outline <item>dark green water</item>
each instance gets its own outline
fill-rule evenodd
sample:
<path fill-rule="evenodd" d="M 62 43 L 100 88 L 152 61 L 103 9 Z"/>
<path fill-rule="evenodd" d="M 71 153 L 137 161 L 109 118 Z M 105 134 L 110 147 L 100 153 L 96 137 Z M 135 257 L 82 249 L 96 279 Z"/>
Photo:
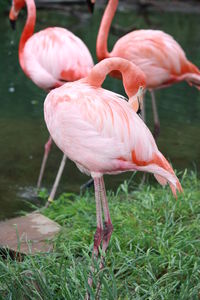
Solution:
<path fill-rule="evenodd" d="M 19 40 L 27 13 L 23 12 L 17 23 L 17 31 L 13 32 L 10 27 L 6 13 L 0 13 L 0 66 L 1 70 L 0 91 L 0 182 L 0 219 L 13 216 L 21 210 L 28 210 L 28 202 L 34 202 L 33 191 L 36 183 L 43 151 L 43 145 L 48 138 L 48 134 L 43 119 L 43 104 L 45 93 L 34 85 L 22 72 L 19 65 L 17 52 Z M 158 142 L 158 146 L 165 156 L 169 158 L 175 168 L 181 170 L 186 168 L 199 170 L 200 156 L 200 94 L 196 89 L 189 86 L 184 82 L 167 89 L 156 92 L 158 108 L 161 124 L 161 135 Z M 152 23 L 152 28 L 159 28 L 173 35 L 185 50 L 188 58 L 200 67 L 200 37 L 199 14 L 165 13 L 151 13 L 149 17 Z M 97 9 L 93 17 L 86 12 L 77 13 L 72 9 L 69 13 L 38 11 L 36 31 L 49 26 L 59 26 L 67 28 L 82 38 L 89 48 L 95 61 L 95 42 L 102 11 Z M 89 178 L 77 171 L 73 163 L 68 162 L 62 180 L 59 191 L 70 191 L 79 192 L 79 186 Z M 129 12 L 118 12 L 114 23 L 119 25 L 123 28 L 134 24 L 137 28 L 148 28 L 143 18 L 130 9 Z M 49 189 L 54 179 L 58 165 L 62 156 L 60 151 L 54 146 L 50 155 L 43 183 L 45 187 Z M 125 178 L 130 177 L 129 173 L 118 176 L 106 177 L 107 188 L 114 188 Z M 124 94 L 122 85 L 119 80 L 107 79 L 105 83 L 105 87 Z M 152 128 L 152 117 L 150 101 L 148 96 L 146 103 L 147 124 Z M 109 45 L 111 49 L 114 42 L 119 37 L 110 34 Z"/>

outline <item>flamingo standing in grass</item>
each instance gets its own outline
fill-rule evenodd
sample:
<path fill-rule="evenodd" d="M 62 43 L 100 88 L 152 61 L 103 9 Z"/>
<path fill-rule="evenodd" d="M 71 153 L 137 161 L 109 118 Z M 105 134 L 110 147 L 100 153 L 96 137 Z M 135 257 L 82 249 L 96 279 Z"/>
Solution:
<path fill-rule="evenodd" d="M 103 174 L 116 174 L 127 171 L 140 171 L 153 173 L 158 182 L 163 185 L 169 184 L 174 195 L 176 196 L 176 189 L 181 193 L 182 188 L 172 168 L 168 162 L 158 149 L 151 133 L 142 120 L 136 113 L 132 107 L 138 100 L 138 95 L 145 86 L 145 75 L 136 65 L 122 58 L 110 58 L 102 61 L 95 66 L 86 78 L 73 82 L 67 83 L 60 87 L 50 92 L 47 96 L 44 103 L 44 115 L 46 124 L 52 138 L 56 144 L 64 153 L 68 157 L 73 161 L 81 171 L 91 176 L 94 180 L 96 207 L 96 214 L 97 226 L 94 240 L 93 257 L 97 258 L 99 254 L 99 248 L 102 242 L 102 251 L 106 252 L 113 229 L 108 206 L 103 178 Z M 101 87 L 106 75 L 113 71 L 121 73 L 125 90 L 129 98 L 129 103 L 121 96 Z M 103 210 L 105 224 L 103 229 L 102 210 Z M 87 282 L 92 286 L 92 280 L 90 277 Z M 103 268 L 103 258 L 101 258 L 101 268 Z"/>
<path fill-rule="evenodd" d="M 19 59 L 20 65 L 25 74 L 39 87 L 48 91 L 64 84 L 65 82 L 77 80 L 86 76 L 93 66 L 93 61 L 89 51 L 85 44 L 76 36 L 71 32 L 64 28 L 56 27 L 49 27 L 34 34 L 35 23 L 36 19 L 36 9 L 34 0 L 13 0 L 9 16 L 12 25 L 14 25 L 20 11 L 26 4 L 27 8 L 27 18 L 25 26 L 20 39 L 19 48 Z M 48 142 L 45 145 L 45 150 L 40 172 L 37 184 L 37 188 L 40 188 L 43 175 L 47 159 L 52 143 L 52 139 L 50 135 Z M 66 156 L 63 157 L 57 177 L 50 195 L 48 201 L 52 201 L 54 197 L 59 180 L 65 165 Z"/>
<path fill-rule="evenodd" d="M 118 4 L 118 0 L 109 0 L 102 19 L 97 38 L 96 51 L 99 62 L 100 61 L 106 58 L 115 57 L 119 57 L 124 58 L 134 63 L 142 69 L 146 76 L 146 85 L 150 92 L 152 97 L 152 104 L 154 120 L 154 137 L 157 138 L 160 130 L 160 124 L 155 101 L 154 89 L 162 88 L 184 80 L 200 89 L 200 72 L 198 68 L 187 59 L 183 50 L 177 42 L 173 38 L 173 37 L 159 30 L 135 30 L 125 35 L 116 42 L 112 51 L 108 53 L 107 44 L 108 36 L 112 20 L 115 14 Z M 120 78 L 120 73 L 112 73 L 114 77 Z M 93 5 L 96 0 L 90 0 Z"/>

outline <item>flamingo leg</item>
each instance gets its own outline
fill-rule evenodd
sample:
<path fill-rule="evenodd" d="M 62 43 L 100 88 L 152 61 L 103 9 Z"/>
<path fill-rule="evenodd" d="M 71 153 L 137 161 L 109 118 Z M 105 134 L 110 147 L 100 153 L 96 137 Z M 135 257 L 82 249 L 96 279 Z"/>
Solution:
<path fill-rule="evenodd" d="M 94 178 L 95 195 L 96 205 L 96 216 L 97 226 L 96 231 L 94 237 L 94 244 L 92 256 L 95 259 L 97 259 L 99 254 L 99 247 L 101 243 L 103 230 L 102 210 L 101 199 L 101 178 Z"/>
<path fill-rule="evenodd" d="M 45 168 L 47 159 L 51 148 L 52 143 L 52 139 L 51 136 L 50 136 L 44 148 L 45 148 L 44 154 L 42 162 L 40 171 L 37 183 L 37 188 L 38 190 L 41 186 L 41 184 Z"/>
<path fill-rule="evenodd" d="M 101 194 L 102 204 L 104 215 L 104 225 L 103 236 L 102 251 L 105 253 L 108 247 L 109 243 L 113 230 L 113 226 L 111 220 L 110 215 L 107 198 L 106 195 L 105 185 L 104 182 L 103 177 L 101 177 Z"/>
<path fill-rule="evenodd" d="M 53 185 L 52 189 L 48 198 L 48 200 L 45 206 L 46 207 L 48 207 L 49 206 L 51 202 L 53 202 L 57 188 L 59 184 L 66 162 L 67 158 L 68 157 L 64 154 L 60 165 L 58 171 L 56 178 Z"/>
<path fill-rule="evenodd" d="M 99 255 L 99 248 L 102 240 L 103 228 L 102 214 L 101 197 L 101 179 L 99 178 L 94 178 L 95 195 L 96 205 L 96 218 L 97 226 L 96 231 L 94 237 L 94 243 L 92 255 L 93 260 L 97 260 L 97 259 Z M 91 273 L 88 279 L 88 284 L 91 288 L 93 282 L 92 275 L 93 274 L 95 269 L 93 264 L 91 268 Z M 90 295 L 88 291 L 87 292 L 85 298 L 85 299 L 89 300 L 90 299 Z"/>
<path fill-rule="evenodd" d="M 111 220 L 110 215 L 107 198 L 106 195 L 105 185 L 104 182 L 103 177 L 101 177 L 101 196 L 102 204 L 104 215 L 104 227 L 103 231 L 102 248 L 102 254 L 100 262 L 100 269 L 101 271 L 104 267 L 104 260 L 105 254 L 109 245 L 110 240 L 113 230 L 113 226 Z M 98 300 L 100 295 L 100 293 L 101 285 L 100 280 L 97 285 L 97 289 L 96 298 Z"/>
<path fill-rule="evenodd" d="M 157 108 L 155 96 L 155 94 L 153 90 L 150 91 L 151 95 L 152 103 L 152 107 L 154 122 L 154 128 L 153 135 L 156 141 L 157 141 L 158 137 L 160 133 L 160 124 Z"/>

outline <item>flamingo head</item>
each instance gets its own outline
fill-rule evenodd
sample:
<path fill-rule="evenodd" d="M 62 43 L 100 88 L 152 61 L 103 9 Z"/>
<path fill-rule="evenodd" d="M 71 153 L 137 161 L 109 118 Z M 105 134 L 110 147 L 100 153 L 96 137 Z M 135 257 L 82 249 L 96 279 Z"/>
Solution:
<path fill-rule="evenodd" d="M 95 0 L 87 0 L 88 7 L 90 12 L 93 13 L 95 2 Z"/>
<path fill-rule="evenodd" d="M 12 4 L 9 15 L 10 22 L 13 29 L 15 29 L 15 21 L 17 20 L 18 16 L 18 15 L 20 11 L 25 5 L 25 0 L 13 0 L 12 3 Z"/>
<path fill-rule="evenodd" d="M 124 87 L 127 94 L 129 98 L 129 102 L 133 108 L 135 112 L 140 113 L 141 109 L 143 106 L 143 97 L 145 93 L 146 83 L 146 77 L 143 71 L 137 66 L 133 64 L 132 65 L 134 71 L 132 74 L 132 76 L 127 76 L 125 81 L 124 82 Z"/>

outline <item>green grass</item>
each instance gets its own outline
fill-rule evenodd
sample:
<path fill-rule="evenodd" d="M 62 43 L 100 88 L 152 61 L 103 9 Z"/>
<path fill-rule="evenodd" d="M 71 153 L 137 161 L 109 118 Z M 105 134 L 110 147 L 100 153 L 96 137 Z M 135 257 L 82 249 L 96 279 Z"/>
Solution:
<path fill-rule="evenodd" d="M 161 299 L 172 300 L 200 299 L 200 183 L 195 173 L 189 173 L 185 172 L 182 176 L 183 195 L 179 195 L 176 201 L 172 196 L 168 187 L 164 189 L 158 185 L 152 186 L 146 185 L 140 190 L 136 187 L 132 187 L 125 182 L 121 185 L 116 193 L 108 192 L 108 198 L 114 230 L 106 259 L 106 268 L 101 272 L 97 265 L 94 277 L 94 284 L 99 277 L 102 283 L 101 299 L 145 299 L 157 300 Z M 25 257 L 24 261 L 20 263 L 9 258 L 0 260 L 0 299 L 49 299 L 84 299 L 88 275 L 90 270 L 93 235 L 96 227 L 94 194 L 88 192 L 82 196 L 71 194 L 64 194 L 47 209 L 42 211 L 45 215 L 58 222 L 62 227 L 60 234 L 54 239 L 54 252 Z M 91 299 L 95 299 L 95 285 L 91 292 Z"/>

